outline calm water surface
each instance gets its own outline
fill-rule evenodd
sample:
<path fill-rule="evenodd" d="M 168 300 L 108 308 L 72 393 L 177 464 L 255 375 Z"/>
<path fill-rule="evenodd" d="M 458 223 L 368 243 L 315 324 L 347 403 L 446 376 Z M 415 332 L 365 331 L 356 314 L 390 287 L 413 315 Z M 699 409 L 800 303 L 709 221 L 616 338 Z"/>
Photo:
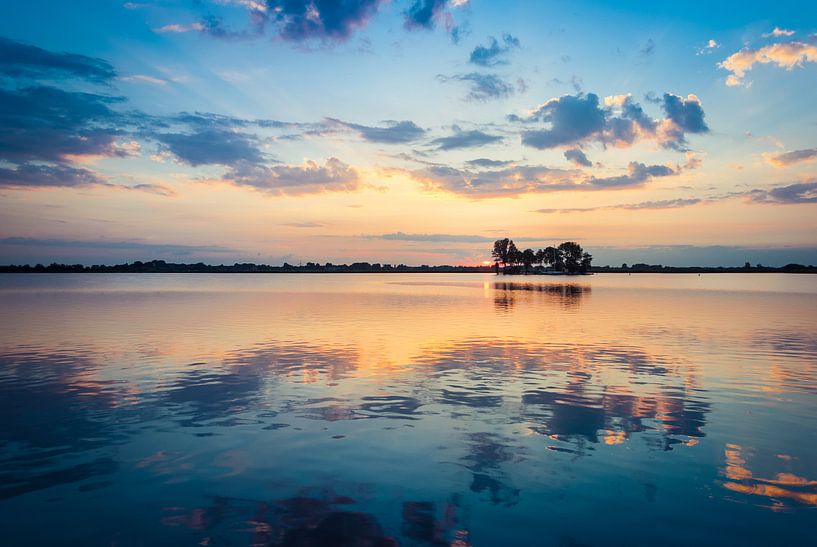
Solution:
<path fill-rule="evenodd" d="M 37 274 L 0 276 L 0 544 L 5 545 L 347 545 L 362 546 L 788 544 L 817 544 L 817 276 L 764 274 L 666 275 L 599 275 L 577 279 L 456 274 L 314 275 Z"/>

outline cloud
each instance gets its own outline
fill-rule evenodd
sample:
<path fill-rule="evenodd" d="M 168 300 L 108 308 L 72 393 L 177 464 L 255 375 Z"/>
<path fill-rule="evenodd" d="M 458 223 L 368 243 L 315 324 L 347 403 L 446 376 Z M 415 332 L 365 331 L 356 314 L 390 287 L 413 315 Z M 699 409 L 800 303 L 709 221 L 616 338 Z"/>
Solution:
<path fill-rule="evenodd" d="M 369 20 L 377 11 L 383 0 L 345 0 L 341 2 L 334 0 L 269 0 L 263 4 L 264 10 L 251 7 L 252 15 L 260 20 L 269 22 L 276 28 L 279 36 L 283 39 L 298 42 L 316 39 L 342 42 L 348 40 L 355 31 L 366 26 Z"/>
<path fill-rule="evenodd" d="M 118 186 L 118 188 L 150 193 L 167 197 L 173 197 L 177 195 L 176 191 L 169 187 L 158 184 L 141 183 L 131 186 Z"/>
<path fill-rule="evenodd" d="M 408 29 L 414 29 L 421 28 L 430 29 L 434 28 L 435 21 L 441 19 L 445 8 L 449 2 L 446 0 L 415 0 L 405 13 L 404 26 Z"/>
<path fill-rule="evenodd" d="M 551 99 L 538 107 L 526 121 L 539 121 L 551 124 L 549 128 L 541 130 L 530 130 L 522 132 L 522 143 L 535 148 L 544 149 L 575 143 L 602 133 L 606 122 L 604 110 L 600 106 L 598 96 L 592 93 L 586 95 L 580 93 L 576 95 L 566 95 L 559 98 Z"/>
<path fill-rule="evenodd" d="M 118 78 L 123 81 L 146 83 L 156 85 L 165 85 L 169 82 L 167 80 L 147 75 L 136 74 L 136 75 L 125 76 Z"/>
<path fill-rule="evenodd" d="M 601 210 L 661 210 L 687 207 L 699 204 L 705 201 L 699 198 L 680 198 L 676 199 L 648 201 L 626 204 L 603 206 L 580 208 L 561 208 L 539 209 L 534 212 L 549 214 L 572 213 L 579 213 L 596 211 Z"/>
<path fill-rule="evenodd" d="M 781 168 L 788 167 L 795 164 L 809 162 L 817 160 L 817 148 L 813 148 L 811 149 L 805 149 L 786 152 L 774 155 L 766 156 L 767 162 L 776 167 Z"/>
<path fill-rule="evenodd" d="M 170 24 L 154 29 L 155 32 L 160 33 L 184 33 L 194 31 L 201 32 L 207 30 L 204 24 L 200 22 L 193 22 L 195 23 L 183 24 Z"/>
<path fill-rule="evenodd" d="M 745 78 L 747 72 L 753 68 L 755 64 L 773 64 L 790 71 L 796 67 L 800 67 L 809 62 L 817 62 L 817 45 L 795 41 L 768 45 L 757 49 L 746 48 L 730 56 L 717 66 L 732 73 L 726 79 L 727 86 L 737 86 L 746 85 Z"/>
<path fill-rule="evenodd" d="M 485 158 L 479 158 L 475 159 L 466 161 L 466 163 L 472 166 L 481 167 L 485 167 L 489 168 L 494 167 L 501 167 L 513 163 L 512 161 L 506 160 L 496 160 Z"/>
<path fill-rule="evenodd" d="M 552 168 L 544 166 L 512 166 L 495 170 L 467 170 L 437 165 L 414 171 L 410 173 L 414 178 L 431 189 L 437 189 L 474 198 L 512 197 L 528 193 L 541 193 L 567 191 L 585 191 L 613 189 L 642 186 L 653 178 L 675 175 L 680 171 L 664 165 L 648 165 L 638 162 L 630 162 L 626 174 L 608 177 L 589 176 L 581 170 Z"/>
<path fill-rule="evenodd" d="M 639 56 L 646 57 L 650 56 L 654 54 L 656 48 L 656 44 L 652 38 L 648 38 L 643 47 L 639 51 Z"/>
<path fill-rule="evenodd" d="M 712 53 L 716 49 L 720 48 L 722 46 L 716 40 L 710 39 L 705 45 L 698 50 L 697 55 L 703 55 Z"/>
<path fill-rule="evenodd" d="M 71 53 L 51 52 L 35 46 L 0 37 L 0 75 L 16 78 L 43 79 L 52 80 L 67 78 L 78 78 L 95 83 L 108 83 L 116 77 L 116 72 L 108 62 L 101 59 Z"/>
<path fill-rule="evenodd" d="M 578 166 L 583 166 L 588 167 L 592 166 L 592 162 L 588 159 L 586 155 L 581 149 L 576 148 L 574 149 L 569 149 L 564 152 L 564 157 L 569 161 L 573 163 Z"/>
<path fill-rule="evenodd" d="M 796 204 L 817 203 L 817 180 L 813 180 L 808 182 L 797 183 L 770 189 L 758 189 L 751 191 L 747 194 L 752 202 L 761 203 L 790 204 Z"/>
<path fill-rule="evenodd" d="M 505 32 L 502 36 L 502 45 L 493 37 L 489 37 L 489 46 L 477 45 L 470 54 L 469 62 L 473 64 L 485 67 L 490 67 L 509 63 L 506 58 L 512 49 L 521 47 L 519 39 Z"/>
<path fill-rule="evenodd" d="M 378 127 L 368 126 L 346 122 L 329 117 L 328 122 L 341 125 L 357 131 L 365 141 L 387 144 L 397 144 L 410 142 L 418 140 L 425 135 L 425 130 L 411 121 L 398 121 L 390 120 L 383 122 L 386 127 Z"/>
<path fill-rule="evenodd" d="M 192 166 L 214 164 L 231 166 L 242 162 L 261 163 L 264 159 L 264 155 L 259 149 L 260 140 L 256 135 L 216 128 L 204 128 L 191 133 L 155 133 L 154 138 L 161 143 L 163 150 L 172 153 L 180 160 Z"/>
<path fill-rule="evenodd" d="M 772 37 L 789 37 L 794 35 L 796 31 L 786 29 L 782 29 L 776 26 L 771 32 L 761 35 L 765 38 Z"/>
<path fill-rule="evenodd" d="M 466 82 L 470 87 L 465 99 L 475 101 L 486 101 L 492 99 L 499 99 L 508 97 L 514 93 L 514 86 L 493 74 L 488 74 L 472 72 L 467 74 L 459 75 L 455 75 L 448 77 L 440 75 L 438 78 L 442 83 L 451 80 Z"/>
<path fill-rule="evenodd" d="M 476 235 L 435 234 L 416 234 L 398 232 L 377 235 L 365 236 L 369 238 L 397 241 L 424 242 L 457 242 L 470 243 L 493 242 L 495 238 Z"/>
<path fill-rule="evenodd" d="M 469 148 L 490 144 L 501 141 L 502 137 L 490 134 L 477 130 L 462 130 L 458 125 L 453 126 L 453 134 L 449 136 L 435 139 L 430 143 L 436 145 L 438 150 L 443 150 L 443 151 L 456 149 Z"/>
<path fill-rule="evenodd" d="M 63 164 L 48 165 L 26 163 L 10 168 L 0 168 L 0 187 L 7 188 L 31 188 L 54 187 L 77 187 L 106 184 L 104 180 L 91 171 L 83 168 L 77 168 Z"/>
<path fill-rule="evenodd" d="M 15 89 L 0 89 L 0 159 L 17 162 L 30 160 L 61 161 L 68 156 L 89 155 L 112 156 L 124 155 L 114 145 L 117 137 L 123 133 L 123 128 L 129 124 L 127 119 L 111 109 L 110 105 L 122 102 L 124 98 L 79 92 L 70 92 L 47 86 L 32 86 Z"/>
<path fill-rule="evenodd" d="M 540 149 L 548 149 L 594 141 L 618 147 L 628 147 L 643 139 L 654 140 L 666 148 L 686 151 L 686 133 L 705 133 L 709 131 L 701 103 L 697 96 L 689 94 L 686 98 L 668 93 L 658 100 L 667 116 L 660 120 L 652 119 L 630 95 L 607 96 L 602 104 L 597 94 L 581 92 L 575 95 L 567 95 L 549 100 L 535 108 L 525 117 L 514 115 L 509 116 L 510 121 L 529 123 L 541 122 L 548 126 L 543 129 L 530 129 L 522 131 L 521 142 L 525 145 Z"/>
<path fill-rule="evenodd" d="M 263 165 L 250 162 L 239 162 L 231 167 L 224 175 L 223 179 L 239 186 L 247 186 L 279 195 L 286 194 L 292 195 L 333 191 L 352 191 L 360 188 L 361 182 L 358 171 L 334 157 L 328 159 L 323 166 L 314 161 L 308 160 L 302 165 Z"/>

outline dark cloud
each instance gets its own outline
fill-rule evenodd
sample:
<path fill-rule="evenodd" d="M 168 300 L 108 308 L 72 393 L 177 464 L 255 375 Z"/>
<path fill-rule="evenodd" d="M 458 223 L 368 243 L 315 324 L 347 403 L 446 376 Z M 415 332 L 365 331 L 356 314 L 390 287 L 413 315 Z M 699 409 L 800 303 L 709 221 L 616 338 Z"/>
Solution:
<path fill-rule="evenodd" d="M 405 13 L 405 19 L 404 24 L 406 28 L 411 29 L 421 28 L 430 29 L 434 27 L 435 20 L 439 19 L 448 3 L 448 0 L 415 0 Z"/>
<path fill-rule="evenodd" d="M 76 187 L 105 184 L 105 181 L 94 173 L 84 168 L 76 168 L 69 165 L 61 164 L 46 165 L 25 163 L 9 168 L 0 168 L 0 187 L 9 188 L 65 187 Z"/>
<path fill-rule="evenodd" d="M 606 120 L 604 111 L 600 105 L 598 96 L 592 93 L 588 94 L 580 93 L 576 95 L 566 95 L 556 99 L 549 100 L 532 113 L 526 121 L 538 121 L 550 124 L 548 129 L 530 130 L 522 132 L 522 143 L 535 148 L 544 149 L 575 143 L 602 133 L 604 129 Z"/>
<path fill-rule="evenodd" d="M 767 159 L 768 162 L 776 167 L 788 167 L 795 164 L 817 160 L 817 148 L 796 150 L 769 156 Z"/>
<path fill-rule="evenodd" d="M 472 51 L 469 58 L 470 63 L 485 67 L 490 67 L 498 65 L 507 64 L 507 55 L 512 49 L 521 47 L 518 38 L 506 33 L 502 37 L 502 45 L 495 37 L 489 37 L 489 46 L 478 45 Z"/>
<path fill-rule="evenodd" d="M 350 191 L 358 189 L 361 184 L 359 175 L 355 169 L 335 158 L 329 158 L 323 166 L 313 161 L 308 161 L 302 165 L 275 165 L 271 166 L 247 162 L 239 162 L 231 167 L 223 177 L 227 181 L 240 186 L 247 186 L 277 194 L 299 194 L 329 191 Z"/>
<path fill-rule="evenodd" d="M 457 75 L 448 77 L 444 76 L 438 76 L 438 79 L 443 82 L 451 80 L 466 82 L 469 87 L 469 91 L 466 97 L 467 100 L 480 101 L 486 101 L 492 99 L 506 98 L 514 93 L 514 86 L 493 74 L 488 74 L 472 72 L 467 74 Z"/>
<path fill-rule="evenodd" d="M 43 79 L 50 80 L 68 78 L 78 78 L 97 83 L 107 83 L 116 77 L 116 72 L 108 62 L 101 59 L 71 53 L 51 52 L 35 46 L 0 37 L 0 75 L 16 78 Z"/>
<path fill-rule="evenodd" d="M 629 162 L 627 170 L 627 174 L 617 176 L 600 178 L 592 177 L 586 182 L 591 186 L 597 188 L 610 188 L 638 186 L 653 178 L 675 175 L 678 171 L 670 167 L 663 165 L 648 165 L 638 162 Z"/>
<path fill-rule="evenodd" d="M 436 145 L 438 150 L 447 150 L 476 147 L 494 143 L 502 140 L 502 137 L 490 134 L 477 130 L 461 130 L 456 124 L 453 128 L 453 134 L 449 136 L 435 139 L 430 143 Z"/>
<path fill-rule="evenodd" d="M 544 149 L 574 145 L 591 141 L 619 147 L 630 146 L 643 139 L 654 140 L 666 148 L 686 151 L 686 133 L 705 133 L 709 131 L 700 100 L 693 94 L 686 98 L 666 93 L 659 101 L 667 117 L 660 120 L 653 119 L 628 95 L 606 97 L 603 104 L 595 93 L 566 95 L 546 101 L 526 117 L 515 115 L 508 116 L 509 121 L 529 124 L 539 122 L 546 124 L 545 128 L 529 129 L 522 132 L 522 143 L 535 148 Z"/>
<path fill-rule="evenodd" d="M 251 12 L 252 16 L 273 25 L 282 38 L 297 42 L 315 39 L 337 41 L 345 41 L 358 29 L 366 26 L 369 20 L 377 11 L 384 0 L 267 0 L 264 12 L 257 10 Z"/>
<path fill-rule="evenodd" d="M 485 167 L 489 168 L 494 167 L 501 167 L 513 163 L 512 161 L 508 160 L 496 160 L 485 158 L 476 158 L 478 159 L 468 160 L 466 163 L 472 166 L 481 167 Z"/>
<path fill-rule="evenodd" d="M 665 143 L 668 147 L 682 149 L 686 147 L 685 133 L 709 133 L 709 128 L 705 121 L 705 115 L 701 104 L 697 97 L 692 94 L 685 98 L 672 94 L 664 93 L 662 105 L 668 119 L 672 122 L 667 129 Z"/>
<path fill-rule="evenodd" d="M 771 189 L 767 190 L 763 189 L 757 189 L 748 193 L 749 198 L 754 202 L 763 203 L 794 204 L 817 203 L 817 181 L 808 181 L 810 182 L 797 183 Z"/>
<path fill-rule="evenodd" d="M 124 101 L 122 97 L 112 97 L 90 93 L 70 92 L 47 86 L 33 86 L 19 89 L 0 89 L 0 158 L 9 161 L 26 161 L 31 160 L 60 161 L 67 155 L 93 155 L 114 156 L 123 154 L 113 144 L 129 121 L 113 110 L 109 106 Z"/>
<path fill-rule="evenodd" d="M 389 144 L 397 144 L 415 141 L 421 138 L 425 135 L 425 130 L 411 121 L 396 121 L 390 120 L 383 122 L 386 127 L 378 127 L 368 126 L 346 122 L 340 120 L 329 118 L 328 121 L 334 123 L 356 130 L 365 141 Z"/>
<path fill-rule="evenodd" d="M 585 153 L 580 149 L 577 148 L 573 149 L 569 149 L 564 152 L 564 157 L 569 161 L 573 163 L 578 166 L 592 167 L 592 163 L 587 157 Z"/>
<path fill-rule="evenodd" d="M 261 163 L 264 159 L 263 153 L 259 150 L 260 140 L 256 135 L 216 128 L 202 128 L 191 133 L 155 133 L 154 138 L 160 143 L 162 149 L 172 153 L 180 160 L 192 166 L 215 164 L 231 166 L 242 162 L 249 163 Z"/>

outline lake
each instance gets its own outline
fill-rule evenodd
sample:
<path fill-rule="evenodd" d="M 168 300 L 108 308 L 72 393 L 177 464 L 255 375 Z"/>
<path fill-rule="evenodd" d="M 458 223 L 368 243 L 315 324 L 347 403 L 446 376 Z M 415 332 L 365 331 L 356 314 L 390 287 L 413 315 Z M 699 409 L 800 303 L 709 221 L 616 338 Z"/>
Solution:
<path fill-rule="evenodd" d="M 817 276 L 774 274 L 602 274 L 580 278 L 467 274 L 36 274 L 0 276 L 0 418 L 0 524 L 3 545 L 293 545 L 382 546 L 788 544 L 817 544 Z"/>

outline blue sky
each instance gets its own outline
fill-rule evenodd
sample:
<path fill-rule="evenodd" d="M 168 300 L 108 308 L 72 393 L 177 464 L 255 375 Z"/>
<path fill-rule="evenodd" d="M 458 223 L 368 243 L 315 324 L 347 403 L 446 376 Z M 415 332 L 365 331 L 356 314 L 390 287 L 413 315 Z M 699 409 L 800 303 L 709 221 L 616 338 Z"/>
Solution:
<path fill-rule="evenodd" d="M 203 0 L 196 2 L 83 2 L 0 5 L 0 84 L 7 106 L 0 116 L 6 138 L 0 142 L 0 262 L 66 260 L 82 262 L 164 258 L 214 262 L 308 260 L 426 263 L 478 263 L 490 257 L 483 239 L 507 234 L 539 245 L 576 238 L 603 262 L 649 261 L 647 254 L 675 264 L 768 259 L 767 263 L 817 261 L 817 136 L 817 112 L 812 99 L 817 79 L 817 8 L 804 3 L 505 2 L 424 0 L 288 1 Z"/>

